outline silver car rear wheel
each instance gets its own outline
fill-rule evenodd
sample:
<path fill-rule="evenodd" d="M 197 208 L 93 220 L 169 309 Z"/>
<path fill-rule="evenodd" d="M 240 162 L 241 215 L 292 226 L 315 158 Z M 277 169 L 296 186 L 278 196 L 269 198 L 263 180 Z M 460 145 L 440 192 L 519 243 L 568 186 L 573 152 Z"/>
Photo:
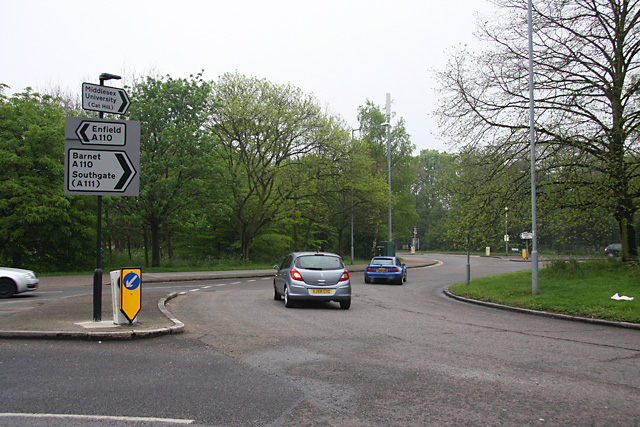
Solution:
<path fill-rule="evenodd" d="M 289 298 L 288 286 L 287 288 L 285 285 L 284 292 L 284 299 L 285 307 L 290 308 L 292 308 L 294 305 L 293 301 Z"/>

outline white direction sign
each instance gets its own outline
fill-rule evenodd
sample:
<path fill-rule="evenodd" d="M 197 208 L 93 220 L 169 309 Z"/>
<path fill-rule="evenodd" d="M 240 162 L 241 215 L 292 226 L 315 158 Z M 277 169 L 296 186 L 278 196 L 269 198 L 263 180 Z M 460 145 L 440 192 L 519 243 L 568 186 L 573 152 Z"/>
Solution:
<path fill-rule="evenodd" d="M 139 196 L 140 139 L 140 121 L 96 119 L 91 119 L 76 117 L 67 117 L 65 123 L 65 149 L 64 194 L 127 196 Z"/>
<path fill-rule="evenodd" d="M 137 172 L 134 168 L 125 151 L 107 151 L 87 149 L 69 149 L 67 153 L 67 170 L 66 189 L 70 192 L 81 192 L 122 193 L 127 189 Z"/>
<path fill-rule="evenodd" d="M 126 145 L 126 122 L 109 122 L 94 120 L 82 120 L 77 128 L 76 127 L 75 133 L 82 144 L 91 145 L 97 145 L 122 146 Z"/>
<path fill-rule="evenodd" d="M 86 110 L 117 114 L 124 114 L 130 105 L 130 101 L 125 90 L 118 88 L 87 83 L 82 83 L 82 108 Z"/>
<path fill-rule="evenodd" d="M 524 232 L 520 234 L 520 238 L 524 240 L 532 240 L 533 238 L 533 233 L 531 232 Z"/>

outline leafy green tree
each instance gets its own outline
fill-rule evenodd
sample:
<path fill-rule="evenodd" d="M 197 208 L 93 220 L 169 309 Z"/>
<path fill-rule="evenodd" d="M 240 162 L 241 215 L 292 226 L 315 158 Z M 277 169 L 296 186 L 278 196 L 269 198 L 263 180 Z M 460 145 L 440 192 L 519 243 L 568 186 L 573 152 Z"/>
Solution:
<path fill-rule="evenodd" d="M 473 248 L 480 250 L 486 246 L 495 247 L 504 246 L 503 236 L 506 232 L 511 238 L 510 247 L 524 244 L 518 238 L 520 233 L 531 230 L 530 205 L 530 180 L 528 160 L 514 160 L 517 156 L 508 150 L 508 144 L 500 154 L 491 147 L 469 147 L 451 157 L 453 163 L 444 176 L 444 185 L 449 196 L 448 201 L 450 207 L 447 217 L 448 237 L 461 248 L 465 233 L 470 233 Z M 571 187 L 558 185 L 552 186 L 543 186 L 538 193 L 538 221 L 540 225 L 538 239 L 540 248 L 566 253 L 577 247 L 602 248 L 602 241 L 610 241 L 613 235 L 611 214 L 590 202 L 593 195 L 590 188 Z M 560 178 L 541 173 L 538 177 L 545 182 L 551 182 Z"/>
<path fill-rule="evenodd" d="M 448 208 L 448 199 L 449 193 L 445 191 L 445 177 L 451 165 L 451 155 L 437 150 L 422 150 L 416 160 L 415 173 L 416 178 L 411 190 L 415 199 L 415 208 L 418 215 L 417 227 L 419 236 L 421 236 L 421 246 L 431 250 L 437 249 L 442 250 L 452 249 L 447 238 L 446 223 Z"/>
<path fill-rule="evenodd" d="M 204 126 L 208 119 L 211 85 L 202 79 L 202 72 L 187 78 L 173 78 L 169 76 L 159 78 L 149 77 L 135 84 L 131 91 L 131 105 L 128 114 L 131 119 L 141 121 L 141 149 L 140 194 L 138 198 L 123 198 L 117 205 L 123 214 L 138 216 L 151 240 L 152 266 L 160 266 L 162 234 L 167 244 L 175 229 L 182 221 L 183 213 L 198 202 L 205 189 L 204 183 L 211 176 L 212 162 L 211 152 L 214 145 L 205 139 Z"/>
<path fill-rule="evenodd" d="M 410 136 L 406 131 L 403 118 L 399 118 L 396 123 L 391 125 L 389 140 L 391 160 L 392 224 L 396 237 L 408 239 L 412 232 L 417 219 L 411 191 L 411 187 L 414 181 L 412 152 L 415 147 L 411 142 Z M 358 117 L 361 137 L 368 147 L 373 161 L 372 168 L 376 177 L 384 177 L 388 180 L 388 167 L 389 163 L 387 141 L 386 118 L 378 106 L 368 99 L 365 104 L 358 109 Z M 380 224 L 388 224 L 384 220 L 386 211 L 379 212 L 380 216 L 376 227 L 378 231 Z"/>
<path fill-rule="evenodd" d="M 17 267 L 27 267 L 49 271 L 60 271 L 83 268 L 91 265 L 92 258 L 87 256 L 95 245 L 95 203 L 92 198 L 63 195 L 64 156 L 64 127 L 65 115 L 58 99 L 32 92 L 29 88 L 23 93 L 8 98 L 1 92 L 5 85 L 0 86 L 0 262 Z"/>
<path fill-rule="evenodd" d="M 602 208 L 614 215 L 619 225 L 624 260 L 637 260 L 636 234 L 634 217 L 640 205 L 638 134 L 640 119 L 637 101 L 639 89 L 640 46 L 640 4 L 635 0 L 593 1 L 589 0 L 535 2 L 533 14 L 533 57 L 535 77 L 536 130 L 545 176 L 559 179 L 540 183 L 541 187 L 559 185 L 562 190 L 584 188 L 591 189 L 591 204 Z M 477 56 L 463 51 L 455 55 L 440 76 L 444 97 L 439 112 L 445 132 L 453 140 L 466 145 L 483 144 L 497 151 L 507 145 L 518 146 L 511 153 L 524 153 L 528 144 L 529 130 L 528 38 L 526 32 L 527 0 L 495 0 L 495 4 L 501 8 L 494 18 L 483 22 L 480 28 L 481 37 L 490 47 Z"/>
<path fill-rule="evenodd" d="M 386 176 L 376 172 L 371 166 L 374 162 L 369 151 L 369 145 L 364 141 L 356 139 L 352 141 L 349 151 L 348 157 L 350 161 L 348 177 L 353 196 L 353 203 L 355 251 L 356 256 L 369 257 L 373 255 L 378 237 L 378 231 L 382 213 L 387 212 L 388 204 L 388 182 Z"/>
<path fill-rule="evenodd" d="M 251 247 L 255 239 L 265 227 L 278 220 L 285 202 L 294 195 L 307 175 L 304 171 L 306 156 L 323 146 L 326 140 L 326 119 L 317 103 L 312 97 L 304 95 L 301 90 L 291 85 L 276 85 L 266 80 L 249 77 L 237 73 L 222 75 L 213 86 L 211 114 L 207 129 L 218 144 L 216 154 L 224 166 L 217 171 L 216 185 L 224 186 L 233 197 L 228 201 L 240 246 L 241 255 L 245 261 L 249 260 Z"/>
<path fill-rule="evenodd" d="M 476 148 L 468 148 L 452 156 L 452 166 L 445 170 L 444 185 L 449 196 L 448 202 L 450 207 L 447 224 L 448 236 L 452 242 L 458 242 L 458 249 L 465 240 L 466 233 L 470 234 L 472 246 L 478 249 L 487 246 L 497 246 L 505 233 L 505 208 L 509 209 L 511 217 L 521 217 L 518 211 L 525 205 L 522 199 L 523 193 L 518 191 L 525 179 L 518 179 L 520 167 L 516 162 L 510 162 L 511 153 L 507 152 L 499 155 L 489 148 L 480 147 Z"/>

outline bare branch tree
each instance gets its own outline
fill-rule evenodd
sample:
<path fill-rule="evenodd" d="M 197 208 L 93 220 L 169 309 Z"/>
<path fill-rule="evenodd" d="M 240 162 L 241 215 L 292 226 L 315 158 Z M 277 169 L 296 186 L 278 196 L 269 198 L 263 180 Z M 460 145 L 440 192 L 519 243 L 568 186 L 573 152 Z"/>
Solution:
<path fill-rule="evenodd" d="M 640 167 L 638 135 L 640 115 L 637 102 L 640 83 L 638 76 L 640 64 L 640 5 L 638 0 L 551 0 L 537 3 L 534 12 L 534 51 L 536 127 L 538 142 L 545 158 L 546 176 L 554 178 L 543 185 L 588 186 L 594 191 L 592 201 L 614 213 L 619 225 L 625 260 L 636 260 L 637 256 L 634 216 L 639 207 L 640 189 Z M 446 135 L 464 146 L 488 145 L 497 149 L 503 145 L 528 145 L 528 59 L 526 14 L 527 0 L 494 0 L 499 12 L 494 19 L 479 24 L 480 36 L 491 48 L 478 56 L 462 51 L 452 58 L 448 68 L 439 74 L 444 97 L 438 112 Z"/>

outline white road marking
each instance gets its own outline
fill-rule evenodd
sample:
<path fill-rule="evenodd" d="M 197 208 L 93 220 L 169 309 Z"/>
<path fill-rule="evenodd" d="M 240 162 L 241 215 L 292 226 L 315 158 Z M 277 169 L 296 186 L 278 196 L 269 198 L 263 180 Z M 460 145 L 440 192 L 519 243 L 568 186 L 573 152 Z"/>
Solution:
<path fill-rule="evenodd" d="M 146 417 L 109 416 L 97 415 L 63 414 L 48 414 L 26 413 L 0 413 L 0 417 L 11 417 L 34 418 L 50 418 L 73 419 L 98 420 L 126 421 L 139 422 L 159 422 L 179 424 L 192 424 L 195 420 Z"/>

